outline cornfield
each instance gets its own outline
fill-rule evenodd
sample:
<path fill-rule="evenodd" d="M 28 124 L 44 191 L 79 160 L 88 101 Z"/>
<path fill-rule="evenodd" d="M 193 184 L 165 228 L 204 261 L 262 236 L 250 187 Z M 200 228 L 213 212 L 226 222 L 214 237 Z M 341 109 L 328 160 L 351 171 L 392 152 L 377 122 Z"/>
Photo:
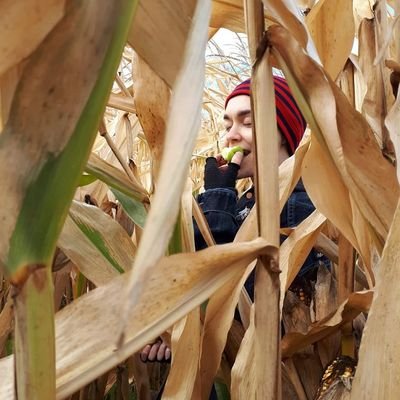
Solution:
<path fill-rule="evenodd" d="M 400 1 L 378 0 L 211 0 L 29 0 L 0 2 L 0 165 L 1 169 L 0 304 L 0 400 L 153 399 L 159 392 L 163 399 L 208 399 L 213 384 L 219 399 L 352 399 L 399 399 L 400 376 L 400 304 L 398 300 L 400 220 L 397 154 L 400 150 L 400 97 L 397 92 L 400 79 Z M 202 189 L 205 157 L 218 153 L 224 133 L 221 123 L 225 97 L 234 86 L 251 75 L 256 144 L 257 202 L 232 243 L 215 246 L 206 221 L 194 199 Z M 276 136 L 272 72 L 284 75 L 309 126 L 296 153 L 278 167 L 275 148 Z M 276 220 L 300 177 L 317 210 L 295 228 L 281 229 Z M 331 269 L 321 266 L 307 296 L 288 290 L 312 247 L 329 257 Z M 172 365 L 144 364 L 137 353 L 160 335 L 172 350 Z M 221 27 L 238 33 L 235 48 L 227 52 L 211 40 Z M 206 239 L 208 249 L 194 251 L 193 217 Z M 242 286 L 255 267 L 256 293 L 253 304 Z M 237 188 L 240 193 L 250 184 L 244 180 Z M 233 319 L 238 308 L 242 324 Z M 280 233 L 288 238 L 279 246 Z"/>

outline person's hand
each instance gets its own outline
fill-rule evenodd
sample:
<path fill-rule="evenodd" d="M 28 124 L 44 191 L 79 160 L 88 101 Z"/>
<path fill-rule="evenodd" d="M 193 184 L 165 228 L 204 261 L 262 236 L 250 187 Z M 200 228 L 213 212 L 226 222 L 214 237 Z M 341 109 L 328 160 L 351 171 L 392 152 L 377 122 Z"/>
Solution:
<path fill-rule="evenodd" d="M 171 358 L 171 351 L 167 344 L 163 342 L 161 338 L 159 338 L 153 343 L 145 346 L 140 353 L 140 358 L 142 362 L 156 362 L 154 361 L 163 362 L 170 362 Z"/>
<path fill-rule="evenodd" d="M 204 186 L 206 190 L 210 189 L 219 188 L 226 188 L 235 189 L 235 187 L 239 169 L 240 169 L 240 164 L 243 158 L 243 152 L 238 152 L 234 154 L 231 162 L 227 164 L 220 154 L 216 158 L 212 157 L 208 157 L 206 161 L 204 177 Z"/>

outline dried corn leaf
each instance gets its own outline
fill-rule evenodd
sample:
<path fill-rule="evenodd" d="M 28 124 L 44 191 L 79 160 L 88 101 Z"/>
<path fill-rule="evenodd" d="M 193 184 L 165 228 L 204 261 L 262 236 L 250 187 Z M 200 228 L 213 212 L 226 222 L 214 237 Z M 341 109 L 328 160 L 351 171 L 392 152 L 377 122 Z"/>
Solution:
<path fill-rule="evenodd" d="M 301 175 L 301 166 L 310 144 L 311 138 L 310 131 L 307 131 L 304 136 L 301 142 L 295 152 L 294 156 L 289 158 L 282 163 L 279 167 L 279 207 L 281 213 L 287 201 L 295 186 L 299 180 Z"/>
<path fill-rule="evenodd" d="M 325 266 L 321 266 L 318 271 L 317 280 L 315 287 L 315 302 L 314 306 L 315 310 L 315 317 L 318 322 L 330 314 L 335 311 L 338 297 L 336 281 L 330 271 Z M 317 344 L 319 356 L 321 360 L 322 366 L 325 369 L 329 363 L 339 355 L 338 353 L 340 349 L 340 338 L 341 340 L 340 331 L 318 342 Z"/>
<path fill-rule="evenodd" d="M 256 363 L 254 362 L 255 352 L 254 354 L 255 347 L 254 345 L 255 335 L 254 306 L 252 306 L 251 311 L 249 328 L 247 329 L 243 339 L 234 365 L 231 372 L 231 396 L 232 400 L 243 400 L 248 399 L 249 393 L 256 393 L 256 382 L 255 377 Z"/>
<path fill-rule="evenodd" d="M 133 21 L 130 33 L 128 39 L 129 43 L 146 63 L 172 88 L 179 72 L 185 49 L 189 32 L 197 1 L 195 0 L 179 0 L 172 2 L 168 2 L 157 0 L 147 0 L 139 2 L 137 13 Z"/>
<path fill-rule="evenodd" d="M 345 64 L 352 49 L 355 33 L 352 2 L 345 0 L 320 0 L 311 10 L 305 19 L 325 70 L 334 81 Z M 337 28 L 338 21 L 340 21 L 340 29 Z"/>
<path fill-rule="evenodd" d="M 0 25 L 1 50 L 0 57 L 0 75 L 26 58 L 35 50 L 47 35 L 61 19 L 64 15 L 65 0 L 27 0 L 23 2 L 16 2 L 11 0 L 1 1 L 0 7 L 0 11 L 3 21 Z"/>
<path fill-rule="evenodd" d="M 318 357 L 315 353 L 312 346 L 307 346 L 289 359 L 284 361 L 292 366 L 292 371 L 297 373 L 301 386 L 306 393 L 308 398 L 312 398 L 318 385 L 320 377 L 322 373 L 322 368 Z M 310 309 L 297 295 L 288 290 L 285 297 L 282 318 L 283 323 L 286 334 L 295 333 L 306 334 L 310 327 L 311 323 Z"/>
<path fill-rule="evenodd" d="M 375 134 L 378 142 L 381 147 L 388 148 L 388 133 L 385 128 L 384 120 L 388 112 L 394 101 L 392 90 L 390 83 L 390 70 L 381 62 L 377 65 L 374 64 L 378 49 L 376 27 L 377 22 L 374 18 L 373 20 L 362 20 L 359 33 L 359 64 L 367 90 L 362 105 L 362 112 Z"/>
<path fill-rule="evenodd" d="M 199 398 L 200 393 L 193 393 L 194 390 L 199 390 L 198 385 L 195 389 L 196 378 L 198 371 L 201 347 L 200 340 L 201 332 L 200 309 L 199 307 L 189 313 L 181 320 L 174 325 L 171 337 L 172 362 L 165 388 L 163 392 L 163 399 L 186 399 Z M 188 179 L 182 196 L 181 219 L 181 225 L 180 229 L 182 242 L 182 250 L 186 252 L 194 252 L 195 250 L 192 215 L 192 183 Z"/>
<path fill-rule="evenodd" d="M 262 0 L 269 14 L 292 34 L 300 44 L 317 63 L 321 63 L 317 50 L 309 32 L 302 13 L 300 9 L 294 0 Z"/>
<path fill-rule="evenodd" d="M 280 268 L 282 272 L 280 278 L 281 292 L 285 293 L 297 275 L 311 250 L 326 220 L 326 217 L 316 210 L 311 215 L 304 220 L 296 227 L 285 241 L 280 248 Z M 281 300 L 281 308 L 283 304 L 283 297 Z"/>
<path fill-rule="evenodd" d="M 344 323 L 351 321 L 361 312 L 368 312 L 370 305 L 371 305 L 373 292 L 370 291 L 352 293 L 347 300 L 340 305 L 334 313 L 314 324 L 308 333 L 304 335 L 299 333 L 292 333 L 285 335 L 282 341 L 282 357 L 289 357 L 293 354 L 306 346 L 324 338 L 333 333 L 339 330 Z"/>
<path fill-rule="evenodd" d="M 361 345 L 359 356 L 359 363 L 356 374 L 351 395 L 351 399 L 361 399 L 374 398 L 381 399 L 392 398 L 398 387 L 400 374 L 400 349 L 398 337 L 398 328 L 400 324 L 398 306 L 398 272 L 399 248 L 398 244 L 400 232 L 400 226 L 399 222 L 400 214 L 398 206 L 393 222 L 382 256 L 379 275 L 375 289 L 374 298 L 369 314 Z M 371 374 L 371 365 L 375 366 L 373 371 L 384 371 L 384 373 L 377 373 Z"/>
<path fill-rule="evenodd" d="M 120 347 L 116 347 L 120 329 L 120 314 L 125 302 L 125 293 L 128 282 L 125 275 L 115 278 L 108 284 L 98 288 L 82 296 L 56 314 L 56 355 L 57 377 L 57 400 L 66 397 L 119 363 L 151 341 L 155 337 L 163 332 L 212 295 L 216 290 L 241 271 L 260 254 L 270 254 L 273 249 L 260 239 L 251 242 L 230 244 L 212 247 L 196 253 L 185 253 L 162 258 L 156 268 L 159 273 L 142 282 L 143 295 L 126 316 L 128 321 L 125 333 L 125 342 Z M 14 399 L 7 394 L 12 393 L 12 381 L 6 380 L 0 387 L 0 398 L 6 400 Z M 6 359 L 0 361 L 0 371 L 11 362 Z M 155 292 L 160 300 L 155 301 Z M 66 337 L 65 332 L 70 332 Z"/>
<path fill-rule="evenodd" d="M 212 0 L 212 12 L 210 22 L 210 27 L 217 29 L 224 27 L 224 28 L 229 29 L 236 32 L 245 32 L 245 23 L 243 13 L 243 1 L 239 0 Z"/>
<path fill-rule="evenodd" d="M 184 319 L 175 324 L 172 334 L 172 361 L 171 368 L 163 394 L 163 399 L 176 399 L 189 400 L 195 398 L 199 398 L 199 393 L 193 393 L 197 373 L 200 354 L 200 334 L 201 330 L 200 313 L 199 307 L 187 315 Z"/>
<path fill-rule="evenodd" d="M 307 49 L 308 37 L 307 29 L 305 25 L 303 16 L 301 14 L 300 10 L 294 2 L 290 0 L 285 0 L 281 1 L 277 0 L 262 0 L 266 8 L 268 13 L 271 13 L 272 17 L 276 19 L 280 24 L 290 31 L 293 36 L 297 38 L 303 48 Z"/>
<path fill-rule="evenodd" d="M 61 234 L 59 238 L 58 245 L 86 277 L 97 286 L 103 285 L 109 282 L 116 276 L 121 273 L 130 269 L 134 258 L 135 248 L 130 238 L 120 224 L 111 218 L 98 208 L 81 203 L 73 202 L 67 219 Z"/>
<path fill-rule="evenodd" d="M 148 202 L 148 194 L 141 184 L 138 182 L 132 182 L 124 172 L 108 163 L 92 152 L 85 169 L 88 173 L 96 177 L 111 187 L 124 194 L 132 198 L 142 202 Z"/>
<path fill-rule="evenodd" d="M 175 85 L 173 93 L 160 172 L 155 186 L 156 190 L 152 200 L 152 206 L 147 218 L 146 224 L 135 261 L 134 273 L 130 274 L 125 311 L 130 309 L 132 304 L 137 302 L 141 295 L 142 289 L 142 281 L 158 273 L 150 268 L 163 255 L 174 227 L 175 220 L 178 213 L 181 193 L 182 193 L 191 156 L 200 124 L 201 102 L 204 83 L 204 58 L 210 9 L 210 1 L 198 2 L 189 38 L 183 66 Z M 197 49 L 193 53 L 192 49 Z"/>
<path fill-rule="evenodd" d="M 154 72 L 140 57 L 136 57 L 133 63 L 134 97 L 137 115 L 143 130 L 152 155 L 154 178 L 158 176 L 161 158 L 164 146 L 166 122 L 167 120 L 170 97 L 170 91 L 166 83 L 160 78 Z"/>
<path fill-rule="evenodd" d="M 0 131 L 3 131 L 8 119 L 10 110 L 16 87 L 20 78 L 22 67 L 21 63 L 2 74 L 0 78 Z"/>
<path fill-rule="evenodd" d="M 386 117 L 385 121 L 386 129 L 387 127 L 392 142 L 394 146 L 394 149 L 396 154 L 396 158 L 399 159 L 400 153 L 400 135 L 398 127 L 400 126 L 400 95 L 398 95 L 394 104 Z M 396 164 L 397 178 L 400 182 L 400 164 L 398 161 Z"/>
<path fill-rule="evenodd" d="M 391 221 L 399 191 L 394 169 L 383 157 L 370 129 L 365 121 L 351 106 L 343 94 L 329 79 L 323 72 L 302 50 L 295 40 L 282 28 L 276 26 L 269 28 L 269 37 L 272 45 L 279 53 L 278 57 L 293 88 L 299 104 L 311 127 L 323 147 L 327 146 L 331 157 L 334 162 L 347 189 L 342 186 L 344 191 L 349 190 L 359 211 L 379 235 L 386 237 Z M 336 216 L 332 221 L 339 227 L 340 222 Z M 354 242 L 354 237 L 348 237 L 349 241 Z M 380 244 L 379 240 L 374 243 L 379 248 Z M 368 259 L 369 255 L 363 254 Z"/>

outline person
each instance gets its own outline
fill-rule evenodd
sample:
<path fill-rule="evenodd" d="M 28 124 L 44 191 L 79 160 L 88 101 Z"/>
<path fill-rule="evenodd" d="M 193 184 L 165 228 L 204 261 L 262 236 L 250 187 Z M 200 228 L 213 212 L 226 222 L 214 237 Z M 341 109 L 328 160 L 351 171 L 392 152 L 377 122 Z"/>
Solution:
<path fill-rule="evenodd" d="M 231 242 L 255 203 L 255 190 L 254 185 L 239 198 L 235 187 L 238 179 L 254 177 L 255 167 L 254 153 L 252 151 L 253 136 L 251 106 L 251 81 L 248 79 L 237 85 L 227 97 L 225 103 L 224 124 L 226 132 L 225 139 L 227 146 L 231 147 L 238 146 L 242 147 L 243 151 L 235 153 L 230 163 L 226 163 L 220 154 L 215 157 L 207 157 L 204 176 L 204 192 L 199 195 L 197 200 L 206 218 L 216 243 L 221 244 Z M 278 155 L 279 165 L 294 153 L 303 136 L 306 127 L 306 123 L 292 95 L 289 87 L 285 79 L 274 75 L 273 80 L 275 92 L 276 115 L 279 138 Z M 280 227 L 295 227 L 311 214 L 315 209 L 300 179 L 285 205 L 280 215 Z M 309 282 L 316 279 L 317 267 L 322 263 L 326 263 L 326 259 L 319 253 L 313 249 L 308 256 L 292 286 L 295 292 L 310 288 Z M 171 356 L 170 350 L 163 342 L 158 340 L 154 344 L 148 345 L 141 352 L 142 361 L 164 360 L 166 354 L 169 360 Z M 206 244 L 195 222 L 194 226 L 196 250 L 205 248 Z M 254 295 L 254 271 L 247 280 L 245 286 L 252 300 Z"/>
<path fill-rule="evenodd" d="M 198 196 L 198 202 L 203 211 L 217 244 L 221 244 L 231 242 L 255 203 L 254 185 L 239 198 L 235 188 L 237 179 L 254 177 L 255 167 L 255 162 L 252 150 L 253 135 L 250 97 L 251 93 L 251 81 L 248 79 L 238 85 L 228 96 L 225 102 L 224 122 L 226 133 L 225 137 L 226 145 L 230 147 L 239 146 L 245 151 L 235 153 L 230 163 L 226 164 L 220 155 L 207 158 L 205 167 L 204 182 L 205 191 Z M 275 93 L 276 116 L 279 139 L 278 144 L 278 163 L 280 164 L 294 154 L 304 134 L 306 123 L 293 97 L 286 80 L 282 77 L 274 76 L 273 80 Z M 315 209 L 300 179 L 280 214 L 280 224 L 282 228 L 296 226 L 311 214 Z M 326 264 L 326 260 L 320 252 L 312 250 L 303 265 L 293 285 L 295 291 L 306 288 L 310 280 L 315 280 L 317 268 L 322 262 Z M 201 234 L 195 224 L 196 250 L 207 247 Z M 254 292 L 254 272 L 246 282 L 245 286 L 252 300 Z"/>

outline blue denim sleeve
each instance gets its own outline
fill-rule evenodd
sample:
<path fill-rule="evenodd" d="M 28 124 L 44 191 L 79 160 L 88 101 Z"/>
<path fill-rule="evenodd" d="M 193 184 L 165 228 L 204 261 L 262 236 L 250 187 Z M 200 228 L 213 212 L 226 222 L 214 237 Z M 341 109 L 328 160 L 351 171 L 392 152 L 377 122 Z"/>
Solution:
<path fill-rule="evenodd" d="M 234 190 L 223 188 L 217 188 L 215 189 L 210 189 L 199 195 L 197 200 L 203 211 L 215 240 L 217 244 L 229 243 L 233 240 L 239 228 L 238 224 L 235 217 L 235 213 L 237 200 L 237 195 Z M 195 222 L 194 223 L 194 228 L 196 249 L 199 250 L 206 247 L 204 240 Z"/>

